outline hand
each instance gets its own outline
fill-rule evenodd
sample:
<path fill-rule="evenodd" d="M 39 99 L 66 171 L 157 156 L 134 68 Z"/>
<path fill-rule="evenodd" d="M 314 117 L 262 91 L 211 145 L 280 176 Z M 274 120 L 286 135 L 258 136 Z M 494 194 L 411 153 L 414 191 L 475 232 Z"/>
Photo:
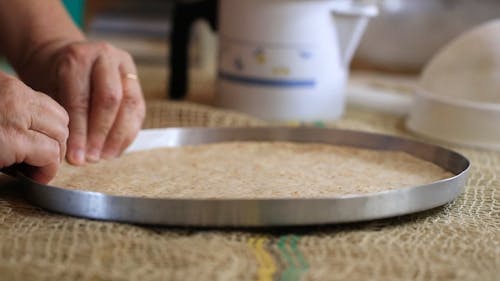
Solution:
<path fill-rule="evenodd" d="M 56 101 L 44 94 L 33 90 L 16 78 L 0 73 L 0 169 L 17 164 L 26 164 L 24 171 L 25 175 L 42 183 L 47 183 L 54 177 L 65 154 L 68 135 L 68 126 L 69 118 L 66 112 Z"/>
<path fill-rule="evenodd" d="M 36 75 L 36 79 L 30 78 L 28 80 L 46 81 L 52 85 L 43 85 L 41 89 L 47 89 L 50 93 L 67 111 L 70 117 L 67 161 L 78 165 L 87 162 L 96 162 L 103 158 L 107 159 L 119 156 L 134 139 L 141 127 L 145 114 L 145 106 L 139 82 L 136 75 L 136 68 L 134 62 L 129 54 L 106 43 L 75 42 L 62 44 L 55 42 L 36 52 L 35 58 L 27 66 L 38 64 L 46 66 L 31 76 Z"/>

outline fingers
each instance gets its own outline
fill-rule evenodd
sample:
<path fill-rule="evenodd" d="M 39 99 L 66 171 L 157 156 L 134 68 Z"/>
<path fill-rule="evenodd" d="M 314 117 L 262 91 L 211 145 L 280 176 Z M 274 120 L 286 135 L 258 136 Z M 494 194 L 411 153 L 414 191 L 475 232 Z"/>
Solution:
<path fill-rule="evenodd" d="M 101 151 L 109 132 L 112 127 L 118 112 L 122 98 L 122 83 L 120 75 L 118 71 L 118 63 L 111 59 L 99 56 L 94 65 L 91 76 L 92 81 L 91 104 L 89 118 L 89 124 L 87 140 L 86 159 L 90 162 L 97 162 L 101 156 Z"/>
<path fill-rule="evenodd" d="M 68 126 L 69 118 L 65 110 L 51 98 L 42 93 L 31 92 L 26 96 L 30 101 L 26 109 L 27 114 L 31 114 L 30 123 L 28 129 L 17 143 L 18 147 L 18 151 L 23 151 L 24 156 L 22 162 L 28 165 L 23 165 L 22 172 L 27 176 L 38 182 L 47 183 L 54 177 L 62 160 L 66 152 L 66 144 L 68 136 Z"/>
<path fill-rule="evenodd" d="M 34 180 L 45 184 L 49 182 L 55 175 L 60 164 L 59 160 L 61 155 L 59 143 L 55 140 L 42 133 L 30 130 L 28 130 L 13 146 L 19 151 L 23 151 L 24 157 L 23 162 L 31 166 L 31 168 L 24 170 L 26 176 L 30 177 Z"/>
<path fill-rule="evenodd" d="M 132 142 L 134 140 L 142 125 L 143 117 L 141 106 L 141 101 L 135 97 L 126 97 L 123 101 L 119 113 L 107 139 L 101 156 L 105 159 L 109 159 L 114 158 L 120 155 Z"/>
<path fill-rule="evenodd" d="M 22 171 L 35 180 L 46 183 L 55 175 L 64 154 L 68 131 L 67 127 L 68 117 L 64 109 L 53 100 L 44 94 L 36 92 L 14 77 L 0 76 L 0 142 L 1 146 L 0 163 L 1 168 L 18 164 Z"/>
<path fill-rule="evenodd" d="M 102 154 L 102 158 L 109 159 L 119 156 L 130 144 L 135 138 L 142 126 L 145 114 L 145 105 L 140 84 L 136 79 L 130 79 L 125 77 L 122 79 L 123 91 L 123 99 L 121 103 L 119 111 L 114 124 L 106 140 Z M 125 74 L 128 73 L 135 74 L 135 67 L 131 59 L 123 61 L 125 62 L 121 67 L 121 72 Z"/>
<path fill-rule="evenodd" d="M 89 92 L 90 90 L 89 79 L 91 63 L 86 59 L 80 58 L 83 56 L 78 49 L 74 48 L 69 50 L 67 55 L 63 57 L 59 63 L 58 70 L 58 96 L 62 104 L 67 110 L 69 117 L 69 137 L 67 143 L 67 148 L 68 152 L 66 157 L 69 162 L 76 165 L 81 165 L 85 163 L 85 159 L 87 135 L 87 125 L 90 96 Z"/>
<path fill-rule="evenodd" d="M 62 104 L 68 112 L 70 120 L 69 125 L 69 138 L 67 144 L 67 158 L 69 163 L 79 165 L 88 162 L 96 162 L 101 158 L 112 158 L 118 156 L 132 141 L 140 129 L 145 113 L 145 107 L 141 89 L 138 80 L 134 79 L 136 72 L 135 65 L 129 54 L 104 43 L 78 43 L 70 46 L 63 51 L 61 62 L 58 67 L 58 97 Z"/>
<path fill-rule="evenodd" d="M 28 129 L 42 133 L 54 139 L 59 143 L 60 149 L 60 161 L 63 160 L 66 153 L 66 143 L 69 132 L 68 128 L 69 118 L 65 110 L 51 98 L 42 93 L 35 93 L 39 95 L 34 101 L 32 108 L 34 109 L 29 112 L 31 115 L 31 121 Z"/>

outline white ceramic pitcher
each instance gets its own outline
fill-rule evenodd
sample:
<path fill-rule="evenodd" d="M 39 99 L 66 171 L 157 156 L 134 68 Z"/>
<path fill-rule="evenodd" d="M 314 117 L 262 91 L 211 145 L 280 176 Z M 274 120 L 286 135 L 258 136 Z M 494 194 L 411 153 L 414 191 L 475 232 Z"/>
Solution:
<path fill-rule="evenodd" d="M 370 17 L 378 13 L 375 5 L 349 0 L 221 0 L 219 11 L 219 53 L 216 104 L 221 106 L 239 110 L 269 120 L 299 120 L 304 121 L 331 120 L 339 118 L 343 113 L 345 101 L 344 89 L 347 80 L 349 63 Z"/>

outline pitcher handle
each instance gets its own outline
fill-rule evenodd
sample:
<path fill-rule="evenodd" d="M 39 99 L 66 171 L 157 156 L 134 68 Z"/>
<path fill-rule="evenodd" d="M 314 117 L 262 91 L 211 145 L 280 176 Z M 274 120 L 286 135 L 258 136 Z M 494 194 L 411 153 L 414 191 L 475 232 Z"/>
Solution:
<path fill-rule="evenodd" d="M 342 2 L 332 8 L 332 13 L 337 32 L 341 60 L 346 68 L 348 67 L 361 38 L 370 17 L 375 17 L 378 13 L 378 9 L 376 5 L 372 4 L 354 4 L 350 1 L 346 2 Z"/>

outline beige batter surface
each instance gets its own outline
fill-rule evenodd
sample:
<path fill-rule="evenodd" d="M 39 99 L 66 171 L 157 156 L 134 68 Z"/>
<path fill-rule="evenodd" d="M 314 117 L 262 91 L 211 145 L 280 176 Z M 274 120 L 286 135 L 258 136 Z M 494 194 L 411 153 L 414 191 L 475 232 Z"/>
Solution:
<path fill-rule="evenodd" d="M 172 148 L 162 148 L 130 153 L 116 159 L 82 167 L 63 165 L 58 174 L 50 184 L 66 188 L 88 190 L 117 195 L 149 197 L 192 198 L 259 198 L 324 197 L 375 192 L 424 184 L 446 178 L 452 175 L 432 163 L 424 161 L 402 152 L 388 152 L 322 144 L 304 144 L 288 142 L 227 142 L 206 145 Z"/>

